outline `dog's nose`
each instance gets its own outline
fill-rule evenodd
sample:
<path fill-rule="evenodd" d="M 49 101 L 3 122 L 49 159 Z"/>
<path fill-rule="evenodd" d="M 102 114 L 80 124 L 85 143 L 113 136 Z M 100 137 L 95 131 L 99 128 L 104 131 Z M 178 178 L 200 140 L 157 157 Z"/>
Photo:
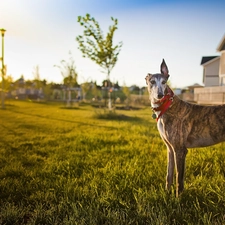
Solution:
<path fill-rule="evenodd" d="M 158 99 L 164 98 L 162 97 L 165 96 L 161 93 L 158 94 Z"/>

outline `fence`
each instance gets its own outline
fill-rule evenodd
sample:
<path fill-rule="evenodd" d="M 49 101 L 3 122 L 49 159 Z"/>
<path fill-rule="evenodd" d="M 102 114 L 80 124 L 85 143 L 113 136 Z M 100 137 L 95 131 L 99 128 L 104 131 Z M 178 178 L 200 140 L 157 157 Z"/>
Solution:
<path fill-rule="evenodd" d="M 194 89 L 194 93 L 187 92 L 180 95 L 178 95 L 182 100 L 190 102 L 194 102 L 198 104 L 208 105 L 212 105 L 225 104 L 225 86 L 220 86 L 216 87 L 212 87 L 196 88 Z M 150 104 L 149 97 L 148 95 L 131 95 L 131 104 L 137 105 L 136 104 L 148 105 Z"/>
<path fill-rule="evenodd" d="M 194 91 L 194 101 L 199 104 L 211 104 L 215 105 L 220 104 L 224 104 L 225 102 L 225 86 L 220 86 L 216 87 L 212 87 L 196 88 Z"/>

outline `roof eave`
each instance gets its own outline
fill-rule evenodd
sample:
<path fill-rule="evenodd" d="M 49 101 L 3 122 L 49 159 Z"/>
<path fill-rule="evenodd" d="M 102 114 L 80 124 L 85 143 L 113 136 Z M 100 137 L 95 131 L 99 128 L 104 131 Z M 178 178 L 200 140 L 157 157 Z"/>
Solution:
<path fill-rule="evenodd" d="M 205 66 L 221 58 L 219 57 L 221 56 L 218 56 L 208 61 L 203 64 L 201 64 L 201 66 Z"/>
<path fill-rule="evenodd" d="M 216 50 L 219 52 L 221 51 L 223 46 L 224 46 L 225 42 L 225 35 L 224 35 L 218 46 Z"/>

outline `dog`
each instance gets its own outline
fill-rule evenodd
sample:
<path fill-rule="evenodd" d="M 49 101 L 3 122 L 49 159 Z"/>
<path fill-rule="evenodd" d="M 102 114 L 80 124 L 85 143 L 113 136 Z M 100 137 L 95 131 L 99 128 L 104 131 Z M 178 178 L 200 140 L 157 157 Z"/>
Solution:
<path fill-rule="evenodd" d="M 164 59 L 163 60 L 160 69 L 161 73 L 153 74 L 147 74 L 146 79 L 151 105 L 153 112 L 153 117 L 157 122 L 157 127 L 161 137 L 167 147 L 167 165 L 166 188 L 168 191 L 173 183 L 174 173 L 174 167 L 176 171 L 176 194 L 177 198 L 184 189 L 185 159 L 189 148 L 206 147 L 225 141 L 225 105 L 211 106 L 205 106 L 189 103 L 182 100 L 177 96 L 173 92 L 167 83 L 169 76 L 169 71 Z"/>

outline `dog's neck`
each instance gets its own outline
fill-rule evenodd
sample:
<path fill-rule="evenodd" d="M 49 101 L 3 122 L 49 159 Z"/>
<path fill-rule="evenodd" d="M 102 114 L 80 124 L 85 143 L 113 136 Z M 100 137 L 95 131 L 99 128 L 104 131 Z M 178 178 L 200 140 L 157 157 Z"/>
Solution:
<path fill-rule="evenodd" d="M 153 99 L 151 99 L 151 105 L 152 109 L 154 112 L 152 116 L 152 117 L 158 121 L 161 116 L 168 110 L 171 105 L 173 101 L 174 94 L 172 90 L 171 90 L 168 86 L 166 90 L 167 92 L 162 99 L 157 100 Z"/>

